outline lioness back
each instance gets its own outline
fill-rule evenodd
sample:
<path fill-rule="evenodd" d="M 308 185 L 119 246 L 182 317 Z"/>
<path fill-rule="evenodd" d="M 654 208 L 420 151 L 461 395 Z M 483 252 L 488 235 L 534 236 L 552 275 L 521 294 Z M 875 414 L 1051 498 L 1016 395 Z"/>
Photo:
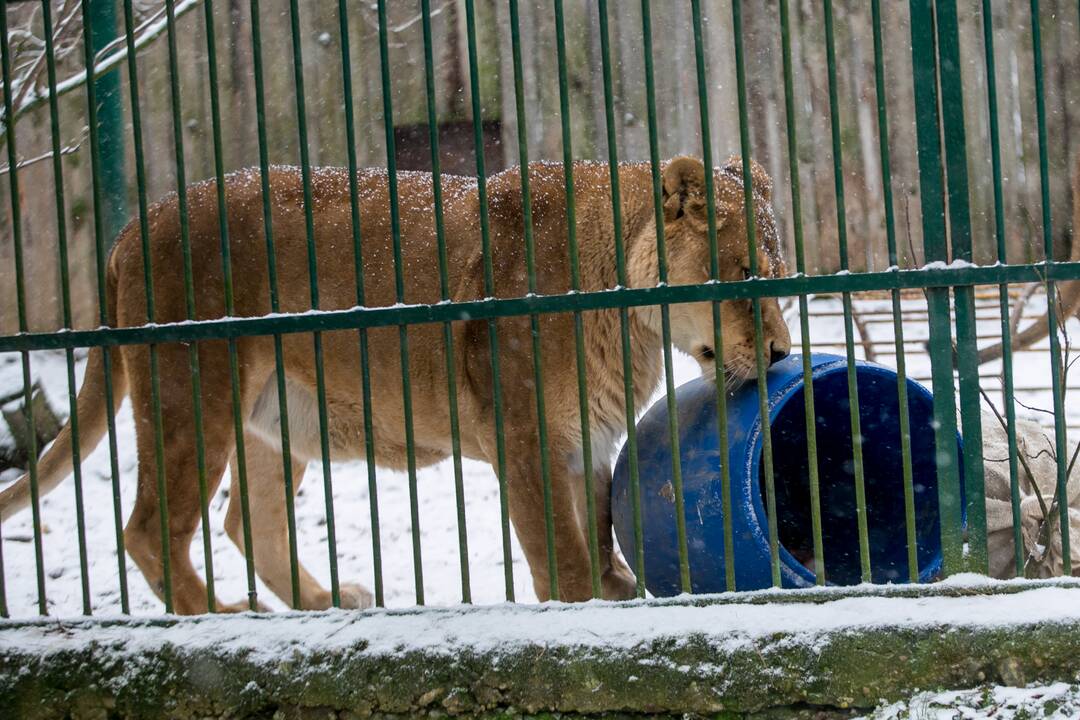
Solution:
<path fill-rule="evenodd" d="M 315 261 L 318 283 L 318 307 L 325 310 L 349 308 L 357 304 L 352 201 L 348 172 L 340 168 L 313 168 L 311 179 Z M 227 225 L 234 288 L 235 316 L 257 316 L 271 312 L 270 281 L 262 190 L 259 170 L 246 170 L 226 175 Z M 298 168 L 274 166 L 270 173 L 271 236 L 274 247 L 279 312 L 302 312 L 312 308 L 308 246 L 302 177 Z M 409 303 L 437 302 L 440 298 L 431 175 L 404 171 L 397 176 L 400 214 L 400 228 L 404 302 Z M 357 194 L 365 305 L 382 306 L 397 303 L 388 176 L 384 170 L 363 170 L 358 173 Z M 196 319 L 209 319 L 225 315 L 222 255 L 216 182 L 212 180 L 189 186 L 186 197 Z M 179 205 L 174 193 L 150 208 L 151 263 L 155 271 L 156 322 L 188 320 L 185 304 L 172 301 L 185 298 Z M 122 326 L 146 322 L 141 243 L 138 222 L 132 222 L 120 236 L 111 260 L 122 292 L 126 295 L 120 306 L 140 305 L 136 312 L 122 312 Z M 479 248 L 460 242 L 462 231 L 471 229 L 452 218 L 461 202 L 475 195 L 475 180 L 449 175 L 442 177 L 444 205 L 448 224 L 455 227 L 447 233 L 451 287 L 455 288 L 469 256 Z"/>

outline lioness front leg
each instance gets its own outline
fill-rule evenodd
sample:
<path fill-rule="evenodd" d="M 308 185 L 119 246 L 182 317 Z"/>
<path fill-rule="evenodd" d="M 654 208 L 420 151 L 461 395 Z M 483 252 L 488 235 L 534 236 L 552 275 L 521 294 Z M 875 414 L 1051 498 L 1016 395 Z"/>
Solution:
<path fill-rule="evenodd" d="M 508 435 L 507 452 L 507 481 L 509 510 L 512 523 L 529 565 L 537 598 L 542 602 L 552 599 L 549 564 L 543 478 L 541 471 L 539 446 L 534 437 L 517 438 Z M 568 602 L 589 600 L 593 597 L 587 529 L 584 524 L 585 511 L 577 507 L 576 499 L 582 479 L 570 470 L 562 459 L 567 455 L 555 446 L 549 448 L 551 492 L 558 591 L 558 599 Z M 493 468 L 495 464 L 494 450 L 490 453 Z"/>

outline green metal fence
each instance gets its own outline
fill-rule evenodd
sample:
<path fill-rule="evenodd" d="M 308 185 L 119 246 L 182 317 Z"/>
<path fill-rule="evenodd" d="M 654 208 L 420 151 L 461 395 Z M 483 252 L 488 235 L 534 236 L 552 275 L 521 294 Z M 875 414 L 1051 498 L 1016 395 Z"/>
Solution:
<path fill-rule="evenodd" d="M 217 609 L 208 504 L 219 479 L 206 457 L 199 344 L 225 341 L 235 452 L 249 607 L 258 608 L 241 389 L 244 373 L 237 348 L 252 337 L 271 337 L 274 357 L 290 564 L 291 605 L 302 606 L 294 496 L 284 342 L 296 333 L 310 336 L 322 466 L 332 605 L 342 605 L 333 496 L 332 449 L 324 361 L 326 332 L 355 331 L 370 512 L 375 605 L 385 601 L 372 395 L 370 332 L 397 327 L 416 605 L 425 603 L 410 362 L 410 329 L 423 324 L 441 325 L 455 488 L 462 602 L 471 602 L 471 576 L 494 569 L 469 567 L 454 323 L 480 323 L 485 337 L 496 445 L 492 464 L 499 481 L 501 537 L 506 600 L 514 601 L 508 486 L 513 449 L 507 445 L 504 376 L 506 319 L 529 318 L 538 456 L 550 598 L 560 597 L 553 467 L 544 385 L 550 371 L 542 362 L 544 317 L 571 315 L 579 408 L 592 595 L 601 596 L 603 568 L 595 484 L 611 480 L 594 472 L 589 378 L 586 370 L 585 317 L 596 310 L 617 311 L 632 492 L 636 543 L 621 550 L 638 561 L 637 594 L 644 597 L 646 572 L 634 421 L 643 409 L 636 404 L 630 321 L 637 308 L 659 306 L 672 446 L 677 449 L 670 308 L 705 301 L 712 305 L 721 456 L 727 457 L 726 383 L 721 311 L 724 302 L 747 301 L 754 318 L 757 380 L 762 381 L 769 363 L 763 341 L 762 301 L 797 295 L 806 386 L 811 387 L 808 294 L 842 295 L 862 580 L 870 581 L 870 551 L 861 441 L 852 294 L 870 290 L 890 293 L 901 407 L 907 407 L 901 290 L 923 289 L 928 302 L 944 572 L 988 571 L 974 288 L 983 284 L 999 287 L 1004 350 L 1004 416 L 1009 432 L 1017 569 L 1023 572 L 1008 287 L 1020 283 L 1042 283 L 1051 299 L 1059 282 L 1080 280 L 1080 263 L 1054 261 L 1050 194 L 1069 190 L 1050 186 L 1038 0 L 1030 2 L 1036 90 L 1044 263 L 1008 263 L 1005 228 L 990 0 L 982 2 L 985 77 L 988 93 L 998 264 L 974 266 L 957 1 L 912 0 L 909 4 L 921 211 L 926 268 L 899 270 L 889 143 L 881 2 L 872 0 L 876 117 L 890 270 L 849 273 L 842 139 L 832 1 L 814 5 L 825 21 L 840 274 L 808 275 L 802 222 L 789 1 L 777 2 L 791 185 L 776 191 L 789 195 L 794 222 L 794 275 L 758 278 L 750 132 L 740 0 L 731 0 L 729 25 L 734 51 L 750 278 L 737 281 L 720 280 L 715 179 L 705 173 L 711 282 L 692 285 L 668 284 L 656 86 L 650 1 L 640 0 L 642 47 L 659 285 L 629 289 L 609 15 L 621 9 L 599 0 L 597 11 L 617 278 L 612 289 L 582 291 L 568 66 L 563 2 L 553 0 L 570 275 L 566 294 L 543 294 L 538 277 L 529 173 L 520 173 L 527 294 L 497 298 L 485 163 L 475 2 L 460 5 L 467 31 L 468 85 L 474 126 L 482 295 L 458 298 L 452 288 L 440 160 L 431 2 L 420 0 L 431 156 L 439 303 L 406 303 L 406 251 L 402 245 L 387 2 L 378 1 L 380 67 L 364 69 L 381 79 L 393 269 L 365 267 L 348 18 L 353 4 L 338 0 L 340 68 L 344 98 L 351 224 L 339 240 L 352 245 L 355 308 L 320 305 L 313 168 L 309 159 L 301 26 L 299 0 L 289 4 L 310 312 L 282 312 L 279 287 L 299 279 L 278 276 L 265 84 L 269 72 L 260 34 L 260 1 L 250 0 L 261 211 L 270 315 L 244 318 L 235 305 L 230 232 L 212 0 L 203 0 L 224 314 L 214 318 L 199 314 L 191 246 L 175 0 L 165 0 L 182 268 L 186 322 L 157 322 L 153 286 L 161 271 L 150 266 L 152 212 L 148 195 L 132 0 L 122 0 L 128 80 L 131 142 L 147 303 L 145 325 L 110 327 L 107 270 L 112 235 L 106 231 L 108 186 L 96 82 L 83 85 L 92 171 L 99 329 L 30 333 L 25 315 L 30 289 L 23 264 L 20 196 L 35 189 L 20 187 L 18 121 L 5 120 L 19 332 L 0 337 L 0 352 L 20 352 L 27 409 L 31 409 L 31 352 L 58 348 L 66 352 L 83 612 L 92 613 L 83 507 L 77 406 L 75 348 L 101 348 L 121 607 L 129 612 L 121 495 L 120 473 L 112 366 L 126 346 L 146 346 L 152 383 L 153 436 L 165 611 L 174 611 L 168 483 L 159 357 L 162 345 L 186 345 L 201 521 L 207 607 Z M 72 324 L 57 77 L 52 44 L 53 3 L 41 0 L 51 132 L 65 326 Z M 1058 498 L 1064 498 L 1071 461 L 1066 430 L 1059 309 L 1047 303 Z M 708 167 L 715 160 L 710 125 L 708 58 L 701 0 L 690 0 L 702 154 Z M 513 74 L 520 166 L 530 161 L 518 1 L 508 0 Z M 813 392 L 805 393 L 813 544 L 820 584 L 827 579 L 817 469 Z M 31 448 L 29 469 L 39 612 L 48 613 L 36 448 Z M 911 430 L 901 412 L 909 573 L 917 579 Z M 773 583 L 781 584 L 771 440 L 767 423 L 764 429 L 764 469 Z M 681 586 L 691 590 L 681 474 L 676 450 L 673 471 Z M 5 119 L 16 115 L 7 13 L 1 13 Z M 393 272 L 396 305 L 370 306 L 364 300 L 372 272 Z M 84 22 L 83 63 L 89 72 L 96 66 L 91 22 Z M 721 480 L 725 516 L 730 519 L 731 479 L 725 462 Z M 0 559 L 0 616 L 9 614 L 4 589 L 12 582 Z M 1068 527 L 1068 504 L 1054 499 L 1060 526 Z M 955 441 L 958 423 L 964 437 L 963 478 Z M 1071 567 L 1068 532 L 1061 537 L 1065 568 Z M 733 557 L 731 520 L 725 528 L 726 557 Z M 769 415 L 764 383 L 758 382 L 761 414 Z M 89 19 L 98 3 L 81 0 L 81 14 Z M 736 590 L 734 566 L 727 564 L 727 587 Z"/>

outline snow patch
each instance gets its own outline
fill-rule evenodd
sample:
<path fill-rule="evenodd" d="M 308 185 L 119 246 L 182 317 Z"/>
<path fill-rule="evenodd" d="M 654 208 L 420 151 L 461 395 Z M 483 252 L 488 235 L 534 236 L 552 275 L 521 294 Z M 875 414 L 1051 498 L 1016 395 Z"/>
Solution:
<path fill-rule="evenodd" d="M 240 654 L 258 662 L 277 663 L 282 656 L 298 652 L 358 651 L 371 656 L 395 656 L 415 652 L 457 655 L 465 646 L 474 652 L 495 652 L 512 646 L 559 646 L 608 652 L 626 650 L 655 642 L 694 638 L 725 652 L 737 651 L 765 638 L 817 647 L 829 634 L 870 629 L 983 628 L 1016 625 L 1018 617 L 1026 624 L 1080 622 L 1079 592 L 1073 588 L 1045 587 L 1006 595 L 908 598 L 880 597 L 848 597 L 820 603 L 725 603 L 701 606 L 636 603 L 619 604 L 597 601 L 576 605 L 551 603 L 542 607 L 506 604 L 481 608 L 460 607 L 419 610 L 328 611 L 319 613 L 250 614 L 176 619 L 166 624 L 129 619 L 117 624 L 112 617 L 97 620 L 0 622 L 0 648 L 7 646 L 44 656 L 90 645 L 113 652 L 150 652 L 165 645 Z"/>
<path fill-rule="evenodd" d="M 880 706 L 872 715 L 865 716 L 866 720 L 898 720 L 912 718 L 931 720 L 965 720 L 979 718 L 994 718 L 998 720 L 1029 720 L 1033 718 L 1044 718 L 1048 720 L 1071 720 L 1080 716 L 1080 687 L 1063 683 L 1024 687 L 989 686 L 970 690 L 919 693 L 909 700 Z"/>

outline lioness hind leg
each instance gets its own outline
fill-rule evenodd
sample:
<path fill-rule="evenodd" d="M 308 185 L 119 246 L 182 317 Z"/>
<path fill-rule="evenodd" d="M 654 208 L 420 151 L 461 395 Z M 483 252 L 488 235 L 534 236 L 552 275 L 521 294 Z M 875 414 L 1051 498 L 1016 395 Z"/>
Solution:
<path fill-rule="evenodd" d="M 187 351 L 181 346 L 159 346 L 159 353 L 162 436 L 165 440 L 163 451 L 169 545 L 169 577 L 174 611 L 179 614 L 205 613 L 210 609 L 206 585 L 193 567 L 190 556 L 190 544 L 201 518 L 201 507 L 191 383 Z M 127 550 L 153 591 L 164 600 L 166 588 L 156 453 L 156 435 L 149 374 L 136 371 L 147 366 L 149 356 L 144 347 L 124 349 L 124 359 L 136 428 L 138 456 L 138 485 L 135 505 L 124 532 Z M 221 480 L 231 448 L 228 431 L 232 418 L 228 392 L 215 392 L 220 378 L 210 355 L 200 353 L 203 369 L 202 395 L 205 474 L 208 496 L 212 496 Z M 225 610 L 231 607 L 221 606 L 214 609 Z"/>
<path fill-rule="evenodd" d="M 291 607 L 310 610 L 326 609 L 332 606 L 331 592 L 323 587 L 302 564 L 298 562 L 299 600 L 297 604 L 293 595 L 287 519 L 284 491 L 284 469 L 280 450 L 270 445 L 255 434 L 245 432 L 244 443 L 253 554 L 255 569 L 261 579 L 277 596 Z M 229 505 L 225 523 L 227 532 L 242 553 L 245 547 L 238 467 L 234 456 Z M 365 608 L 372 606 L 372 595 L 365 587 L 352 584 L 340 584 L 341 606 L 345 608 Z M 291 464 L 294 492 L 300 487 L 306 465 L 292 457 Z"/>

